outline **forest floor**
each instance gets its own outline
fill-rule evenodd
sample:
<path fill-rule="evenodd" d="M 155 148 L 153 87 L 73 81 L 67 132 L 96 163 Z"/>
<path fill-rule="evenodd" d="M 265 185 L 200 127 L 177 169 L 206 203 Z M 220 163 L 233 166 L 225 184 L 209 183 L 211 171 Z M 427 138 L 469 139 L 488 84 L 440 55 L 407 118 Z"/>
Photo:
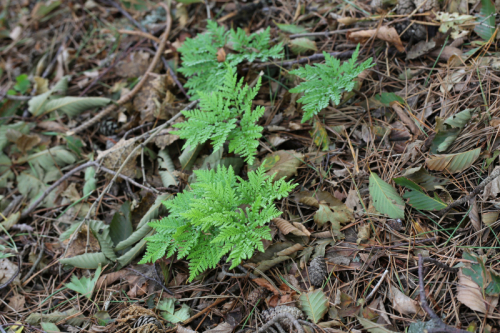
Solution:
<path fill-rule="evenodd" d="M 499 332 L 500 258 L 500 176 L 500 67 L 496 15 L 500 8 L 490 0 L 457 0 L 341 1 L 277 0 L 252 3 L 226 0 L 181 0 L 175 1 L 119 0 L 41 1 L 3 0 L 0 6 L 0 332 L 264 332 L 425 332 Z M 263 240 L 263 249 L 231 271 L 224 261 L 190 281 L 188 260 L 174 256 L 139 265 L 152 229 L 146 223 L 169 215 L 161 202 L 189 189 L 194 170 L 230 164 L 243 179 L 261 163 L 269 174 L 276 173 L 297 185 L 289 196 L 274 202 L 282 215 L 268 224 L 273 240 Z M 263 80 L 252 106 L 266 108 L 258 123 L 263 129 L 253 166 L 226 149 L 215 152 L 209 143 L 183 151 L 185 141 L 173 132 L 171 125 L 186 120 L 178 112 L 197 107 L 182 67 L 185 55 L 178 52 L 188 38 L 195 38 L 206 32 L 209 19 L 226 29 L 243 29 L 245 35 L 270 31 L 269 45 L 282 47 L 282 58 L 239 62 L 236 72 L 249 86 Z M 337 104 L 331 101 L 321 112 L 303 123 L 302 94 L 289 91 L 304 81 L 289 71 L 326 61 L 324 51 L 340 61 L 349 60 L 359 44 L 358 63 L 372 58 L 373 66 L 363 71 Z M 217 50 L 217 63 L 231 58 L 235 47 L 229 43 Z"/>

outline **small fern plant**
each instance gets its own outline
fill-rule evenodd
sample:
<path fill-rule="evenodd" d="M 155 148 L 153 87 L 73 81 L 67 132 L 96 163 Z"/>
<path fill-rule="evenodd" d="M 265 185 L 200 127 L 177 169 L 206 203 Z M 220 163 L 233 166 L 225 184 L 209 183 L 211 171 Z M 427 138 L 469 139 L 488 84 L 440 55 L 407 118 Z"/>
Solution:
<path fill-rule="evenodd" d="M 261 166 L 257 170 L 249 172 L 247 181 L 235 175 L 232 167 L 219 166 L 216 170 L 196 170 L 197 181 L 191 185 L 192 190 L 178 194 L 174 199 L 164 202 L 169 212 L 169 216 L 148 224 L 157 231 L 154 235 L 147 238 L 147 251 L 140 263 L 154 262 L 164 256 L 170 257 L 177 253 L 177 258 L 187 258 L 189 262 L 191 280 L 208 268 L 214 268 L 224 255 L 228 255 L 228 262 L 232 260 L 232 268 L 240 264 L 242 260 L 250 258 L 255 250 L 264 251 L 262 239 L 272 240 L 270 230 L 266 225 L 272 219 L 280 216 L 281 212 L 275 207 L 274 200 L 286 197 L 296 185 L 283 179 L 273 182 L 271 177 L 265 174 L 265 169 Z"/>
<path fill-rule="evenodd" d="M 213 91 L 222 84 L 226 70 L 226 64 L 234 68 L 239 64 L 244 61 L 252 62 L 256 60 L 265 61 L 272 59 L 282 58 L 283 50 L 282 45 L 269 46 L 270 40 L 270 27 L 262 32 L 251 34 L 248 37 L 243 29 L 225 31 L 224 27 L 219 27 L 215 21 L 208 21 L 207 26 L 207 30 L 204 34 L 200 34 L 194 39 L 188 38 L 178 50 L 181 53 L 182 67 L 178 70 L 189 79 L 185 85 L 191 95 L 191 101 L 200 98 L 199 92 L 209 93 Z M 224 47 L 230 48 L 235 53 L 228 53 L 225 58 L 225 61 L 219 62 L 217 58 L 217 52 Z"/>
<path fill-rule="evenodd" d="M 305 93 L 297 102 L 304 104 L 303 108 L 305 112 L 303 116 L 302 123 L 306 122 L 323 109 L 327 107 L 330 101 L 339 104 L 343 92 L 350 92 L 354 87 L 354 79 L 363 71 L 373 66 L 371 58 L 360 64 L 356 64 L 359 51 L 359 43 L 350 60 L 345 62 L 341 65 L 339 60 L 324 52 L 325 60 L 325 64 L 315 64 L 314 67 L 309 65 L 289 72 L 298 76 L 306 81 L 288 91 L 292 93 Z"/>
<path fill-rule="evenodd" d="M 200 109 L 182 112 L 187 121 L 173 125 L 180 130 L 173 132 L 187 141 L 182 149 L 204 143 L 211 139 L 214 151 L 220 149 L 226 140 L 229 140 L 229 152 L 234 152 L 244 157 L 249 164 L 253 164 L 254 159 L 259 143 L 258 139 L 262 136 L 262 127 L 255 124 L 265 111 L 265 107 L 257 106 L 252 112 L 252 102 L 262 84 L 260 78 L 254 88 L 250 88 L 246 85 L 243 86 L 243 78 L 238 82 L 237 75 L 231 66 L 226 66 L 226 73 L 222 85 L 213 92 L 200 92 Z"/>

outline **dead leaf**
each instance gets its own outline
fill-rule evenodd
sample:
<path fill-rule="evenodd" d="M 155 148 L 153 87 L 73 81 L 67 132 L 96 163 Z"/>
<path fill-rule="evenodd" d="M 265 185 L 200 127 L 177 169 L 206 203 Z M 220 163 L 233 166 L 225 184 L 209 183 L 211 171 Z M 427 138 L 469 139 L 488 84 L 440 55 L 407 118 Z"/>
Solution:
<path fill-rule="evenodd" d="M 177 328 L 177 333 L 198 333 L 197 331 L 193 331 L 193 330 L 189 328 L 191 327 L 185 327 L 178 325 Z"/>
<path fill-rule="evenodd" d="M 5 135 L 7 139 L 11 142 L 15 143 L 17 147 L 23 155 L 40 143 L 41 140 L 39 136 L 35 134 L 31 135 L 25 134 L 13 129 L 8 129 Z"/>
<path fill-rule="evenodd" d="M 500 177 L 497 177 L 484 187 L 483 197 L 485 200 L 489 198 L 496 198 L 497 196 L 500 192 Z M 498 171 L 499 168 L 500 170 L 500 166 L 498 166 L 492 171 L 494 172 Z"/>
<path fill-rule="evenodd" d="M 424 313 L 418 302 L 414 300 L 407 296 L 403 293 L 395 286 L 391 285 L 390 293 L 390 297 L 392 301 L 393 308 L 403 314 L 413 314 L 424 315 Z"/>
<path fill-rule="evenodd" d="M 213 329 L 207 330 L 203 333 L 230 333 L 233 331 L 233 327 L 229 324 L 225 322 L 223 322 Z"/>
<path fill-rule="evenodd" d="M 61 194 L 61 196 L 62 196 L 69 199 L 71 202 L 75 202 L 81 199 L 81 197 L 79 194 L 77 189 L 76 188 L 77 183 L 71 182 L 68 186 Z"/>
<path fill-rule="evenodd" d="M 291 150 L 282 150 L 274 153 L 265 158 L 263 165 L 267 169 L 266 175 L 273 176 L 271 175 L 275 174 L 273 179 L 276 180 L 283 178 L 288 179 L 293 176 L 297 174 L 297 169 L 303 162 L 304 155 L 295 151 Z"/>
<path fill-rule="evenodd" d="M 277 253 L 278 256 L 288 256 L 299 251 L 304 249 L 304 245 L 303 247 L 302 245 L 298 243 L 294 245 Z"/>
<path fill-rule="evenodd" d="M 103 165 L 108 168 L 112 170 L 117 171 L 118 169 L 124 161 L 133 150 L 135 148 L 134 144 L 135 140 L 133 138 L 128 140 L 121 140 L 114 146 L 106 151 L 102 151 L 98 152 L 97 160 L 103 159 Z M 133 177 L 136 173 L 136 158 L 140 152 L 138 150 L 135 154 L 124 167 L 120 173 L 128 177 Z M 112 178 L 112 176 L 108 175 L 106 177 Z"/>
<path fill-rule="evenodd" d="M 64 133 L 69 130 L 68 129 L 67 127 L 55 121 L 43 121 L 39 123 L 36 126 L 47 131 L 50 131 Z"/>
<path fill-rule="evenodd" d="M 145 84 L 144 85 L 134 98 L 133 103 L 135 110 L 140 113 L 141 119 L 141 123 L 151 122 L 156 118 L 155 114 L 161 114 L 161 105 L 166 96 L 166 88 L 165 84 L 167 75 L 160 75 L 158 76 L 149 76 Z"/>
<path fill-rule="evenodd" d="M 404 52 L 405 50 L 398 33 L 394 27 L 383 26 L 378 29 L 368 30 L 359 31 L 347 32 L 347 39 L 353 42 L 358 43 L 365 43 L 369 39 L 374 36 L 379 39 L 386 41 L 392 44 L 396 47 L 399 52 Z"/>
<path fill-rule="evenodd" d="M 87 229 L 86 225 L 83 225 L 80 231 L 73 242 L 71 243 L 70 247 L 67 251 L 65 258 L 70 258 L 87 252 L 90 253 L 99 252 L 100 250 L 99 242 L 95 237 L 91 231 L 88 235 L 89 239 L 88 245 L 90 246 L 87 249 Z M 66 247 L 71 237 L 63 242 L 63 246 Z"/>
<path fill-rule="evenodd" d="M 116 65 L 116 74 L 121 77 L 126 78 L 135 78 L 140 76 L 144 74 L 150 65 L 151 59 L 150 60 L 151 55 L 147 52 L 139 51 L 141 52 L 133 52 L 128 55 Z"/>
<path fill-rule="evenodd" d="M 471 309 L 482 313 L 486 313 L 493 314 L 497 305 L 499 300 L 499 296 L 489 296 L 484 299 L 480 287 L 468 276 L 462 273 L 462 269 L 460 269 L 458 275 L 459 279 L 457 289 L 457 299 L 462 303 Z"/>
<path fill-rule="evenodd" d="M 9 298 L 9 307 L 7 307 L 7 311 L 12 311 L 11 308 L 18 312 L 23 311 L 25 307 L 24 307 L 26 300 L 25 301 L 25 296 L 19 294 Z"/>
<path fill-rule="evenodd" d="M 280 293 L 278 289 L 273 286 L 270 282 L 263 278 L 256 278 L 251 280 L 256 283 L 258 285 L 265 288 L 270 291 L 275 295 L 280 295 Z"/>
<path fill-rule="evenodd" d="M 6 220 L 0 223 L 0 225 L 8 231 L 13 226 L 19 222 L 21 214 L 21 212 L 17 212 L 8 216 Z"/>
<path fill-rule="evenodd" d="M 359 198 L 357 191 L 353 189 L 354 190 L 349 190 L 349 192 L 345 203 L 346 207 L 353 211 L 361 212 L 363 211 L 363 207 Z"/>
<path fill-rule="evenodd" d="M 18 269 L 18 265 L 6 258 L 2 259 L 0 259 L 0 285 L 1 285 L 7 282 L 13 275 L 17 273 Z M 20 284 L 20 275 L 22 274 L 18 274 L 15 279 L 10 283 L 18 285 Z"/>
<path fill-rule="evenodd" d="M 281 218 L 276 218 L 272 220 L 281 232 L 285 235 L 291 233 L 297 236 L 309 236 L 310 234 L 308 235 L 289 222 Z"/>
<path fill-rule="evenodd" d="M 481 230 L 481 218 L 479 214 L 478 207 L 476 201 L 476 199 L 475 198 L 470 201 L 471 208 L 472 207 L 469 213 L 469 217 L 471 221 L 473 227 L 475 231 L 477 231 Z"/>
<path fill-rule="evenodd" d="M 360 225 L 358 228 L 357 244 L 359 244 L 367 242 L 370 238 L 371 228 L 370 224 L 366 224 L 364 225 Z"/>
<path fill-rule="evenodd" d="M 162 150 L 166 147 L 170 145 L 174 142 L 178 140 L 180 137 L 174 134 L 170 134 L 171 131 L 173 131 L 173 128 L 168 128 L 170 129 L 165 129 L 161 131 L 160 132 L 154 139 L 155 145 L 161 149 L 159 150 Z"/>
<path fill-rule="evenodd" d="M 221 48 L 217 51 L 216 56 L 217 54 L 217 61 L 220 62 L 224 62 L 226 59 L 226 53 L 224 49 L 225 48 Z"/>
<path fill-rule="evenodd" d="M 452 73 L 447 75 L 443 80 L 442 84 L 440 85 L 440 89 L 443 94 L 444 94 L 450 91 L 454 86 L 454 85 L 458 83 L 465 77 L 466 73 L 465 69 L 461 69 L 459 70 L 453 71 Z"/>

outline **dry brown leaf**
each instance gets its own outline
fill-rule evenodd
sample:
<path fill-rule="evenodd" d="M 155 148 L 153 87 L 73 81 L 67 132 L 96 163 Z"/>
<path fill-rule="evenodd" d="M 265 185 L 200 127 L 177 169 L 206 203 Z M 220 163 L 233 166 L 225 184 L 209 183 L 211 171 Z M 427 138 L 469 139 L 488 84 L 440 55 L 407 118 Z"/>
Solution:
<path fill-rule="evenodd" d="M 454 56 L 461 58 L 461 57 L 463 53 L 461 50 L 456 47 L 450 46 L 445 46 L 444 48 L 440 48 L 431 52 L 430 51 L 430 55 L 434 57 L 438 57 L 439 55 L 439 59 L 447 61 L 453 57 Z"/>
<path fill-rule="evenodd" d="M 215 327 L 215 328 L 208 330 L 205 331 L 205 333 L 230 333 L 233 331 L 233 327 L 228 323 L 227 322 L 223 322 Z"/>
<path fill-rule="evenodd" d="M 303 162 L 304 155 L 295 151 L 291 150 L 282 150 L 274 153 L 266 157 L 263 163 L 264 167 L 268 170 L 265 175 L 271 176 L 275 173 L 274 180 L 278 180 L 284 177 L 287 179 L 297 174 L 297 169 Z"/>
<path fill-rule="evenodd" d="M 483 198 L 485 199 L 492 198 L 496 198 L 497 196 L 500 192 L 500 177 L 497 177 L 484 187 Z M 498 166 L 492 171 L 494 172 L 499 169 L 500 169 L 500 166 Z"/>
<path fill-rule="evenodd" d="M 355 211 L 361 212 L 363 211 L 363 207 L 359 198 L 359 196 L 356 190 L 352 189 L 353 190 L 349 190 L 349 191 L 345 204 L 350 210 Z"/>
<path fill-rule="evenodd" d="M 307 236 L 310 236 L 311 234 L 302 223 L 297 222 L 293 222 L 293 225 L 303 233 Z"/>
<path fill-rule="evenodd" d="M 177 328 L 177 333 L 197 333 L 197 331 L 193 331 L 190 327 L 185 327 L 178 325 Z"/>
<path fill-rule="evenodd" d="M 32 135 L 24 134 L 18 131 L 13 129 L 8 129 L 5 135 L 7 139 L 11 142 L 15 143 L 17 147 L 23 154 L 27 154 L 25 153 L 30 150 L 40 143 L 41 140 L 40 137 L 34 134 Z"/>
<path fill-rule="evenodd" d="M 55 121 L 43 121 L 39 123 L 36 126 L 47 131 L 50 131 L 64 133 L 69 130 L 68 129 L 67 127 Z"/>
<path fill-rule="evenodd" d="M 144 85 L 134 98 L 133 103 L 136 112 L 140 112 L 141 119 L 141 123 L 151 122 L 156 118 L 154 114 L 161 114 L 161 105 L 166 95 L 166 88 L 165 84 L 167 75 L 161 75 L 157 76 L 149 76 Z"/>
<path fill-rule="evenodd" d="M 407 296 L 403 293 L 395 286 L 391 285 L 390 293 L 390 297 L 392 301 L 393 308 L 403 314 L 415 314 L 424 315 L 424 313 L 418 302 L 414 300 Z"/>
<path fill-rule="evenodd" d="M 489 296 L 484 299 L 480 287 L 468 276 L 462 273 L 462 269 L 460 269 L 458 275 L 459 279 L 457 289 L 457 299 L 462 303 L 471 309 L 482 313 L 486 313 L 493 314 L 498 303 L 500 297 Z"/>
<path fill-rule="evenodd" d="M 299 251 L 304 249 L 304 247 L 300 244 L 298 243 L 294 245 L 277 253 L 275 253 L 279 256 L 288 256 Z"/>
<path fill-rule="evenodd" d="M 88 244 L 89 246 L 87 249 L 87 229 L 86 225 L 83 225 L 80 231 L 72 243 L 67 251 L 65 258 L 70 258 L 87 252 L 90 253 L 99 252 L 100 250 L 99 242 L 95 237 L 92 232 L 88 232 L 89 240 Z M 63 242 L 63 246 L 66 247 L 71 237 Z"/>
<path fill-rule="evenodd" d="M 476 199 L 475 198 L 470 201 L 471 208 L 472 207 L 469 213 L 469 217 L 473 226 L 474 230 L 477 231 L 481 230 L 481 217 L 478 210 L 478 206 L 476 202 Z"/>
<path fill-rule="evenodd" d="M 224 49 L 225 48 L 220 48 L 217 52 L 217 61 L 220 62 L 224 62 L 226 59 L 226 53 Z"/>
<path fill-rule="evenodd" d="M 1 285 L 5 283 L 16 273 L 18 269 L 18 265 L 15 263 L 6 258 L 2 259 L 0 259 L 0 285 Z M 10 283 L 18 285 L 20 284 L 20 275 L 22 274 L 18 274 L 15 279 Z"/>
<path fill-rule="evenodd" d="M 126 78 L 135 78 L 140 76 L 144 74 L 149 66 L 151 61 L 150 59 L 151 55 L 147 52 L 133 52 L 128 55 L 116 65 L 116 74 L 121 77 Z"/>
<path fill-rule="evenodd" d="M 359 244 L 367 242 L 370 238 L 371 231 L 371 227 L 370 224 L 366 224 L 364 225 L 360 225 L 358 228 L 357 240 L 357 244 Z"/>
<path fill-rule="evenodd" d="M 98 160 L 102 158 L 104 166 L 112 170 L 117 171 L 118 169 L 135 147 L 134 144 L 135 140 L 133 138 L 128 140 L 121 140 L 114 146 L 106 151 L 102 151 L 98 152 Z M 138 150 L 135 154 L 124 167 L 120 173 L 126 176 L 133 177 L 136 173 L 136 158 L 139 154 Z M 107 175 L 110 179 L 113 176 Z"/>
<path fill-rule="evenodd" d="M 404 52 L 405 50 L 398 33 L 394 27 L 383 26 L 378 29 L 367 30 L 359 31 L 347 32 L 347 39 L 353 42 L 358 43 L 364 43 L 369 39 L 374 36 L 379 39 L 386 41 L 392 44 L 397 48 L 399 52 Z"/>
<path fill-rule="evenodd" d="M 115 282 L 119 280 L 126 275 L 130 274 L 130 271 L 123 270 L 119 270 L 121 271 L 114 272 L 100 276 L 100 277 L 97 282 L 97 286 L 100 287 L 105 287 L 111 285 Z"/>
<path fill-rule="evenodd" d="M 9 298 L 9 307 L 7 307 L 7 309 L 9 312 L 13 310 L 19 312 L 24 310 L 24 306 L 26 301 L 25 298 L 25 296 L 18 294 L 19 295 L 15 295 Z"/>
<path fill-rule="evenodd" d="M 275 295 L 279 295 L 280 293 L 278 289 L 276 288 L 265 279 L 263 278 L 256 278 L 251 281 L 255 282 L 258 285 L 265 288 L 270 291 Z"/>
<path fill-rule="evenodd" d="M 489 226 L 490 225 L 497 221 L 497 220 L 499 216 L 500 212 L 496 211 L 491 211 L 493 212 L 487 212 L 480 214 L 482 215 L 482 219 L 485 225 Z"/>
<path fill-rule="evenodd" d="M 174 134 L 170 134 L 171 130 L 172 132 L 173 130 L 172 126 L 171 128 L 165 129 L 161 131 L 160 132 L 154 139 L 156 146 L 162 150 L 166 147 L 170 145 L 174 142 L 180 138 L 179 136 Z"/>
<path fill-rule="evenodd" d="M 274 218 L 273 221 L 280 231 L 285 235 L 291 233 L 297 236 L 309 236 L 306 234 L 288 221 L 281 218 Z"/>

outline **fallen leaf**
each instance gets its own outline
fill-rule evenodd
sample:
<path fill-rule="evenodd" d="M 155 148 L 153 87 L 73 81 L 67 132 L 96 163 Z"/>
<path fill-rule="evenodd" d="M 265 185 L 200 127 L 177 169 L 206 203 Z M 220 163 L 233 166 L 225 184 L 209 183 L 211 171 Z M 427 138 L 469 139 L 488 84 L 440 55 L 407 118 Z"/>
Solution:
<path fill-rule="evenodd" d="M 499 300 L 499 296 L 488 296 L 485 298 L 483 297 L 481 289 L 478 284 L 474 282 L 471 278 L 463 273 L 461 268 L 458 274 L 459 279 L 457 289 L 457 299 L 462 303 L 471 309 L 482 313 L 486 313 L 493 314 L 497 305 Z"/>
<path fill-rule="evenodd" d="M 379 39 L 386 41 L 392 44 L 396 47 L 399 52 L 404 52 L 405 50 L 398 33 L 394 27 L 383 26 L 378 29 L 347 32 L 347 39 L 353 42 L 358 43 L 365 43 L 370 38 L 374 36 Z"/>
<path fill-rule="evenodd" d="M 105 151 L 98 152 L 97 160 L 103 159 L 103 165 L 108 168 L 114 171 L 117 171 L 131 152 L 132 152 L 135 147 L 135 139 L 131 139 L 127 140 L 121 140 L 115 145 L 111 148 Z M 136 162 L 135 157 L 137 157 L 140 151 L 137 151 L 124 167 L 120 173 L 128 177 L 133 177 L 136 173 Z M 108 178 L 112 178 L 113 176 L 107 175 Z"/>
<path fill-rule="evenodd" d="M 251 280 L 256 283 L 258 285 L 265 288 L 270 291 L 275 295 L 279 295 L 280 293 L 278 289 L 276 288 L 265 279 L 263 278 L 256 278 Z"/>
<path fill-rule="evenodd" d="M 310 236 L 310 232 L 309 235 L 300 230 L 295 226 L 290 223 L 290 222 L 280 218 L 276 218 L 272 220 L 281 232 L 285 235 L 291 233 L 297 236 Z"/>
<path fill-rule="evenodd" d="M 7 307 L 8 311 L 12 311 L 11 308 L 18 312 L 23 311 L 25 307 L 24 306 L 26 301 L 25 296 L 18 294 L 19 295 L 15 295 L 9 298 L 9 307 Z"/>
<path fill-rule="evenodd" d="M 2 259 L 0 259 L 0 285 L 1 285 L 7 282 L 18 270 L 18 265 L 6 258 Z M 19 273 L 11 283 L 17 285 L 21 284 L 20 283 L 20 275 Z"/>
<path fill-rule="evenodd" d="M 500 177 L 497 177 L 485 186 L 483 193 L 483 197 L 485 200 L 489 198 L 496 198 L 497 196 L 500 192 Z M 500 166 L 496 166 L 492 173 L 497 172 L 500 167 Z"/>
<path fill-rule="evenodd" d="M 418 302 L 414 300 L 407 296 L 403 293 L 395 286 L 391 285 L 390 293 L 390 297 L 392 301 L 393 308 L 403 314 L 413 314 L 424 315 L 424 313 Z"/>
<path fill-rule="evenodd" d="M 270 176 L 275 175 L 273 179 L 276 180 L 283 178 L 288 179 L 293 176 L 297 174 L 297 169 L 303 162 L 304 155 L 296 152 L 292 150 L 282 150 L 274 153 L 270 155 L 264 160 L 263 165 L 267 170 L 266 174 Z"/>

